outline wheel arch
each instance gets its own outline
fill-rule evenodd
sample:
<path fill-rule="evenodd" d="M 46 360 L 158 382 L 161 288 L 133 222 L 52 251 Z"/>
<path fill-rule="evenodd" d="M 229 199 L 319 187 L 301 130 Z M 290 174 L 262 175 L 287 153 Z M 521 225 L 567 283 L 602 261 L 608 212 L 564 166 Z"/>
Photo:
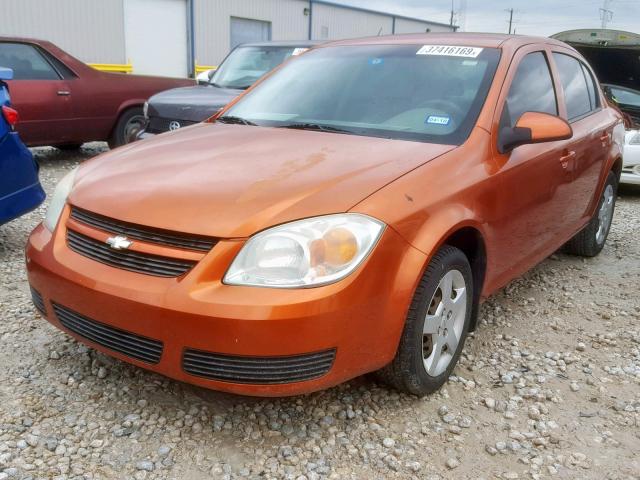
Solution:
<path fill-rule="evenodd" d="M 474 330 L 477 324 L 479 304 L 486 284 L 488 259 L 486 235 L 480 222 L 471 218 L 464 219 L 458 216 L 457 221 L 454 225 L 446 229 L 440 230 L 440 234 L 434 234 L 434 225 L 443 225 L 442 218 L 434 224 L 430 222 L 423 231 L 427 236 L 418 235 L 415 239 L 414 246 L 428 255 L 425 263 L 418 277 L 418 281 L 424 274 L 435 253 L 444 245 L 449 245 L 460 249 L 468 259 L 472 269 L 473 277 L 474 301 L 470 330 Z M 463 213 L 458 210 L 458 214 Z"/>
<path fill-rule="evenodd" d="M 616 176 L 619 182 L 621 176 L 623 165 L 623 160 L 621 156 L 617 156 L 613 162 L 611 169 L 616 175 Z"/>
<path fill-rule="evenodd" d="M 478 320 L 478 312 L 481 294 L 485 283 L 487 267 L 487 253 L 485 240 L 480 230 L 474 226 L 470 225 L 464 225 L 457 228 L 450 232 L 440 243 L 439 247 L 443 245 L 449 245 L 460 249 L 466 256 L 471 266 L 473 278 L 474 301 L 470 326 L 470 331 L 475 330 Z"/>

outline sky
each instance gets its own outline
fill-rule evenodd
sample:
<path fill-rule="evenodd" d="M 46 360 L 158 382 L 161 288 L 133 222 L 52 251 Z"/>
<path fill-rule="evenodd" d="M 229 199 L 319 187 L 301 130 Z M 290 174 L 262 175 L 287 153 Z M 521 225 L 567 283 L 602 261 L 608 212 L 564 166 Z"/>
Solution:
<path fill-rule="evenodd" d="M 561 31 L 582 28 L 601 28 L 600 10 L 606 1 L 607 9 L 613 12 L 612 20 L 608 23 L 607 28 L 631 31 L 640 34 L 640 0 L 564 0 L 560 1 L 546 0 L 454 0 L 454 9 L 457 13 L 457 23 L 463 31 L 508 33 L 509 9 L 514 8 L 513 22 L 516 33 L 522 34 L 548 36 Z M 449 23 L 451 7 L 451 0 L 332 0 L 335 2 L 408 16 L 422 18 L 443 23 Z"/>

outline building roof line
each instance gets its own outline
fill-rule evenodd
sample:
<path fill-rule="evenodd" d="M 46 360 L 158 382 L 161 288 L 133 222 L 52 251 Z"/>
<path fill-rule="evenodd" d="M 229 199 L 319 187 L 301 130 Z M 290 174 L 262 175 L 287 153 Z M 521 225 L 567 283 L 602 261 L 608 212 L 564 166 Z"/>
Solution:
<path fill-rule="evenodd" d="M 375 14 L 400 19 L 415 21 L 431 25 L 452 28 L 454 29 L 454 31 L 458 29 L 458 26 L 452 25 L 445 23 L 428 20 L 421 18 L 407 16 L 378 10 L 374 10 L 345 4 L 343 4 L 328 0 L 308 0 L 310 3 L 327 5 L 345 9 Z"/>

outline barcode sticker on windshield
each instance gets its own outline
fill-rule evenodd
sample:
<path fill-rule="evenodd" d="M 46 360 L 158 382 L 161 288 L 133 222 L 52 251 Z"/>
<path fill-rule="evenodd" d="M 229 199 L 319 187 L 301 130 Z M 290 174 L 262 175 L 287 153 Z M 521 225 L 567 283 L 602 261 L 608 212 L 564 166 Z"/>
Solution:
<path fill-rule="evenodd" d="M 449 56 L 457 57 L 476 58 L 482 52 L 483 48 L 476 47 L 460 46 L 434 45 L 424 45 L 415 53 L 418 55 Z"/>
<path fill-rule="evenodd" d="M 291 55 L 293 56 L 297 56 L 307 51 L 309 49 L 307 48 L 299 47 L 294 49 Z"/>

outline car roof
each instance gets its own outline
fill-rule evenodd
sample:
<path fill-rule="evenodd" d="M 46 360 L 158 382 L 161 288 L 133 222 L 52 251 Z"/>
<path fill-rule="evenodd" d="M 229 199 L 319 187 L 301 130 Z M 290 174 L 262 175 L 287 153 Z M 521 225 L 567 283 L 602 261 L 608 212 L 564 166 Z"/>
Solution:
<path fill-rule="evenodd" d="M 247 46 L 256 47 L 272 46 L 281 47 L 310 47 L 318 45 L 323 42 L 318 41 L 304 40 L 298 41 L 273 41 L 261 42 L 245 43 L 238 45 L 243 47 Z"/>
<path fill-rule="evenodd" d="M 350 45 L 409 44 L 461 45 L 465 45 L 487 48 L 501 48 L 507 44 L 513 48 L 529 44 L 535 44 L 540 43 L 568 47 L 563 42 L 545 37 L 484 33 L 458 32 L 447 32 L 445 33 L 428 33 L 393 35 L 380 36 L 341 40 L 327 43 L 322 46 Z"/>

